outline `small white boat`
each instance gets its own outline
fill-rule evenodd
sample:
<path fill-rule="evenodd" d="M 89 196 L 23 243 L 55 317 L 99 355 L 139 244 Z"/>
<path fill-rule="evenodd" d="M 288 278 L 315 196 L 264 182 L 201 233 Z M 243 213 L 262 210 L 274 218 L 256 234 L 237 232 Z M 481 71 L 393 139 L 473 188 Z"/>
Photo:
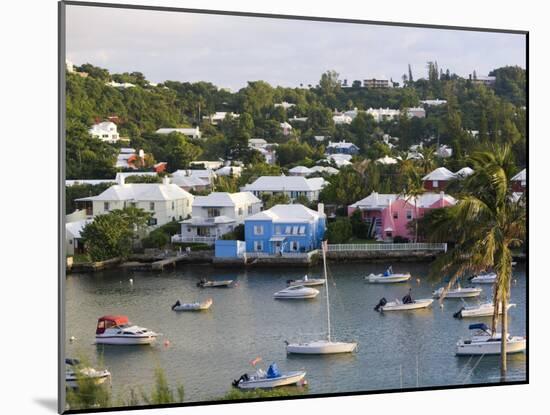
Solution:
<path fill-rule="evenodd" d="M 462 339 L 457 342 L 456 349 L 456 355 L 501 355 L 501 333 L 492 334 L 488 327 L 482 323 L 469 325 L 469 330 L 479 330 L 469 339 L 464 340 Z M 526 348 L 526 338 L 522 336 L 512 336 L 508 335 L 506 341 L 507 348 L 506 353 L 509 354 L 523 352 Z"/>
<path fill-rule="evenodd" d="M 197 283 L 197 286 L 202 288 L 211 287 L 215 287 L 213 288 L 220 287 L 229 287 L 233 284 L 233 280 L 210 281 L 209 281 L 202 279 Z"/>
<path fill-rule="evenodd" d="M 277 292 L 273 296 L 277 299 L 311 299 L 316 297 L 320 293 L 317 289 L 301 286 L 292 286 Z"/>
<path fill-rule="evenodd" d="M 476 297 L 480 295 L 482 291 L 482 288 L 472 287 L 467 287 L 463 288 L 459 286 L 457 288 L 451 289 L 446 292 L 445 298 L 465 298 Z M 444 289 L 443 287 L 433 292 L 433 297 L 440 298 L 443 293 Z"/>
<path fill-rule="evenodd" d="M 461 309 L 452 315 L 456 318 L 462 318 L 483 317 L 494 316 L 494 304 L 491 302 L 486 302 L 481 304 L 471 306 L 467 305 L 461 308 Z M 512 303 L 513 304 L 507 304 L 507 309 L 508 311 L 511 307 L 515 307 L 517 305 Z M 502 314 L 502 305 L 499 308 L 499 314 Z"/>
<path fill-rule="evenodd" d="M 470 279 L 470 282 L 476 284 L 494 284 L 497 278 L 497 274 L 493 272 L 489 272 L 491 273 L 485 273 L 479 274 L 475 276 Z"/>
<path fill-rule="evenodd" d="M 210 298 L 202 302 L 188 303 L 181 303 L 179 300 L 170 308 L 174 311 L 200 311 L 209 309 L 213 303 L 213 300 Z"/>
<path fill-rule="evenodd" d="M 118 315 L 109 315 L 99 318 L 96 331 L 96 344 L 117 345 L 145 345 L 152 344 L 159 335 L 151 330 L 131 324 L 126 316 Z"/>
<path fill-rule="evenodd" d="M 232 382 L 233 386 L 242 389 L 269 389 L 277 387 L 292 385 L 297 385 L 301 383 L 306 375 L 306 371 L 296 371 L 285 373 L 280 373 L 275 362 L 269 366 L 267 373 L 261 369 L 257 370 L 255 374 L 251 375 L 244 373 L 239 379 Z"/>
<path fill-rule="evenodd" d="M 374 309 L 377 311 L 383 311 L 381 312 L 390 311 L 403 311 L 421 309 L 430 307 L 434 300 L 432 299 L 420 299 L 412 300 L 412 302 L 406 302 L 396 299 L 395 301 L 387 302 L 385 298 L 382 298 L 378 304 Z"/>
<path fill-rule="evenodd" d="M 288 280 L 287 282 L 289 286 L 317 286 L 325 284 L 326 279 L 322 278 L 309 278 L 306 274 L 303 279 L 295 280 Z"/>
<path fill-rule="evenodd" d="M 371 274 L 365 277 L 366 280 L 371 283 L 396 283 L 408 281 L 411 277 L 411 273 L 389 274 L 383 273 L 385 274 Z"/>
<path fill-rule="evenodd" d="M 357 342 L 343 342 L 333 341 L 326 339 L 328 340 L 317 340 L 309 342 L 297 343 L 287 343 L 286 348 L 287 353 L 302 354 L 317 354 L 315 355 L 329 354 L 350 353 L 356 350 L 357 346 Z"/>
<path fill-rule="evenodd" d="M 65 358 L 66 367 L 65 378 L 67 387 L 75 389 L 79 387 L 79 381 L 85 380 L 90 381 L 97 385 L 102 384 L 111 377 L 111 373 L 107 370 L 98 370 L 88 367 L 79 367 L 82 365 L 78 359 Z"/>

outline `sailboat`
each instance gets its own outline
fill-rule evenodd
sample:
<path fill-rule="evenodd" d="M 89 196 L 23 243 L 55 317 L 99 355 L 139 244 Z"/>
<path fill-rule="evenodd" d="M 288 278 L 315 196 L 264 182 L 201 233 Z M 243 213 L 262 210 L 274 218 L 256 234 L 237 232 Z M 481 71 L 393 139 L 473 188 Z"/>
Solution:
<path fill-rule="evenodd" d="M 286 349 L 287 353 L 300 354 L 330 354 L 349 353 L 355 351 L 357 344 L 356 342 L 344 342 L 332 341 L 331 336 L 330 308 L 329 295 L 329 290 L 327 276 L 326 251 L 326 241 L 324 241 L 322 245 L 322 254 L 324 270 L 324 278 L 327 282 L 325 285 L 326 289 L 327 322 L 328 331 L 326 339 L 321 339 L 308 342 L 298 343 L 290 343 L 286 342 Z"/>

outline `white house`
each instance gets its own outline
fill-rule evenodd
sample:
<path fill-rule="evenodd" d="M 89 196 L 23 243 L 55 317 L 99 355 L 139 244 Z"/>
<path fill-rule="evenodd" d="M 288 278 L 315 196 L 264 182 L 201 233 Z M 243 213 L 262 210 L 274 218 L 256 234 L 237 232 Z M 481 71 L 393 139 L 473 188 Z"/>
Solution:
<path fill-rule="evenodd" d="M 193 176 L 201 179 L 207 182 L 211 185 L 216 177 L 216 173 L 211 169 L 199 169 L 177 170 L 172 173 L 172 177 L 176 178 L 178 176 Z"/>
<path fill-rule="evenodd" d="M 424 105 L 431 106 L 439 106 L 447 104 L 447 102 L 446 100 L 434 99 L 429 99 L 425 100 L 421 100 L 420 103 Z"/>
<path fill-rule="evenodd" d="M 424 108 L 422 107 L 410 107 L 412 108 L 407 108 L 407 114 L 409 118 L 414 118 L 412 117 L 421 118 L 425 118 L 426 116 L 426 112 Z"/>
<path fill-rule="evenodd" d="M 280 127 L 282 130 L 283 135 L 286 136 L 290 135 L 292 131 L 292 126 L 287 122 L 282 122 L 284 123 L 280 123 Z"/>
<path fill-rule="evenodd" d="M 295 104 L 286 102 L 286 101 L 281 102 L 283 103 L 275 103 L 274 106 L 275 108 L 280 107 L 284 108 L 286 110 L 295 106 Z"/>
<path fill-rule="evenodd" d="M 107 82 L 106 85 L 116 88 L 126 89 L 131 88 L 137 86 L 129 82 L 120 83 L 113 81 L 109 81 L 111 82 Z"/>
<path fill-rule="evenodd" d="M 311 174 L 310 175 L 317 173 L 325 173 L 331 175 L 338 174 L 339 170 L 333 167 L 327 166 L 315 166 L 309 169 Z"/>
<path fill-rule="evenodd" d="M 206 169 L 209 169 L 214 170 L 218 169 L 224 165 L 224 161 L 217 160 L 213 161 L 209 161 L 197 160 L 195 161 L 191 161 L 190 164 L 192 166 L 202 166 Z"/>
<path fill-rule="evenodd" d="M 387 155 L 383 157 L 376 160 L 377 163 L 385 165 L 390 165 L 397 164 L 398 162 L 398 160 Z"/>
<path fill-rule="evenodd" d="M 365 113 L 372 115 L 376 122 L 378 122 L 397 119 L 400 115 L 400 110 L 397 109 L 381 108 L 376 109 L 370 108 Z"/>
<path fill-rule="evenodd" d="M 155 131 L 156 134 L 163 134 L 161 135 L 167 134 L 165 135 L 175 132 L 182 134 L 190 138 L 199 139 L 201 138 L 201 133 L 198 126 L 194 128 L 161 128 Z"/>
<path fill-rule="evenodd" d="M 453 149 L 450 147 L 446 145 L 441 145 L 436 151 L 434 154 L 439 157 L 443 158 L 447 158 L 451 157 L 453 153 Z"/>
<path fill-rule="evenodd" d="M 266 163 L 270 164 L 274 164 L 276 160 L 276 152 L 275 147 L 278 146 L 274 143 L 268 143 L 265 139 L 259 138 L 253 138 L 248 140 L 248 144 L 249 148 L 253 149 L 261 153 L 264 158 Z"/>
<path fill-rule="evenodd" d="M 72 255 L 83 252 L 84 248 L 81 238 L 81 233 L 85 226 L 93 221 L 93 219 L 85 219 L 66 223 L 66 255 Z"/>
<path fill-rule="evenodd" d="M 221 236 L 234 230 L 237 225 L 244 223 L 245 218 L 261 211 L 262 202 L 250 192 L 229 193 L 225 192 L 214 192 L 206 196 L 199 196 L 195 197 L 192 207 L 192 217 L 181 222 L 181 233 L 172 238 L 172 242 L 201 242 L 212 243 Z"/>
<path fill-rule="evenodd" d="M 242 173 L 243 167 L 241 166 L 224 166 L 215 171 L 215 173 L 218 177 L 223 176 L 229 176 L 240 177 Z"/>
<path fill-rule="evenodd" d="M 232 112 L 215 112 L 215 113 L 208 116 L 203 116 L 203 119 L 205 119 L 209 120 L 211 124 L 216 125 L 220 122 L 222 121 L 228 116 L 232 119 L 238 118 L 239 116 L 240 115 Z"/>
<path fill-rule="evenodd" d="M 353 120 L 352 117 L 349 116 L 344 114 L 337 114 L 332 116 L 334 124 L 338 125 L 345 124 L 351 124 L 352 120 Z"/>
<path fill-rule="evenodd" d="M 307 179 L 303 177 L 295 176 L 262 176 L 252 183 L 242 187 L 240 191 L 248 191 L 259 197 L 263 194 L 283 194 L 287 196 L 293 201 L 300 196 L 305 196 L 311 201 L 317 201 L 319 198 L 319 193 L 326 184 L 324 178 L 311 178 Z"/>
<path fill-rule="evenodd" d="M 310 169 L 304 166 L 297 166 L 289 170 L 289 174 L 292 176 L 298 176 L 305 177 L 313 173 L 314 172 Z"/>
<path fill-rule="evenodd" d="M 106 121 L 105 122 L 97 123 L 92 126 L 89 130 L 89 132 L 92 136 L 101 140 L 102 141 L 110 143 L 115 143 L 119 141 L 120 137 L 117 131 L 117 126 L 114 122 Z"/>
<path fill-rule="evenodd" d="M 114 182 L 119 183 L 122 181 L 126 182 L 125 181 L 128 177 L 133 176 L 155 176 L 159 175 L 155 172 L 117 172 Z"/>
<path fill-rule="evenodd" d="M 252 138 L 248 140 L 248 146 L 255 149 L 264 148 L 268 145 L 268 143 L 265 139 L 259 138 Z"/>
<path fill-rule="evenodd" d="M 141 183 L 125 184 L 124 177 L 120 176 L 117 184 L 110 187 L 102 193 L 96 196 L 75 199 L 79 208 L 85 208 L 89 217 L 94 217 L 98 215 L 109 213 L 110 211 L 127 207 L 133 207 L 140 208 L 153 214 L 152 219 L 149 224 L 153 226 L 161 226 L 171 221 L 182 220 L 190 215 L 194 196 L 175 184 L 171 184 L 169 178 L 165 178 L 162 183 Z"/>
<path fill-rule="evenodd" d="M 171 182 L 177 185 L 186 191 L 206 191 L 210 189 L 211 185 L 208 180 L 203 179 L 193 175 L 189 176 L 180 175 L 176 175 L 171 177 Z"/>

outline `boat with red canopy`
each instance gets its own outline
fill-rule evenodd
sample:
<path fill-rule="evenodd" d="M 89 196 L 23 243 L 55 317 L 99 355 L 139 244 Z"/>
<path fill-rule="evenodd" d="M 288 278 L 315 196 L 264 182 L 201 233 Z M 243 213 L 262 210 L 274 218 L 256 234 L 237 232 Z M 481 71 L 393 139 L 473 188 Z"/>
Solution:
<path fill-rule="evenodd" d="M 141 345 L 150 344 L 154 342 L 158 334 L 146 328 L 137 326 L 130 323 L 127 316 L 121 315 L 106 315 L 98 319 L 96 331 L 96 344 L 123 345 Z"/>

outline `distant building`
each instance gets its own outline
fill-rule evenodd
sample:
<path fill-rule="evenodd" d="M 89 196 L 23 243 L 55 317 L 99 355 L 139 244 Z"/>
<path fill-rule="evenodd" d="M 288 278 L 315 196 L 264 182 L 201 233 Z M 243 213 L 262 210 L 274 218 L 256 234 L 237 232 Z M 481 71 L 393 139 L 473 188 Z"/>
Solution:
<path fill-rule="evenodd" d="M 472 78 L 472 83 L 477 84 L 482 84 L 489 87 L 494 86 L 494 85 L 496 81 L 496 77 L 494 76 L 477 76 L 476 78 Z"/>
<path fill-rule="evenodd" d="M 374 78 L 370 79 L 364 79 L 363 82 L 363 87 L 368 88 L 374 89 L 383 88 L 388 88 L 392 87 L 392 85 L 388 79 L 381 79 Z"/>
<path fill-rule="evenodd" d="M 337 168 L 340 168 L 346 166 L 352 165 L 351 161 L 349 161 L 353 158 L 351 154 L 347 154 L 335 153 L 336 154 L 331 154 L 327 156 L 327 158 L 319 161 L 316 163 L 322 163 L 324 162 L 330 164 L 335 164 Z"/>
<path fill-rule="evenodd" d="M 412 108 L 407 108 L 407 115 L 411 118 L 415 118 L 413 117 L 420 118 L 425 118 L 426 116 L 426 112 L 424 108 L 420 107 L 410 107 Z"/>
<path fill-rule="evenodd" d="M 224 162 L 219 160 L 213 161 L 208 161 L 199 160 L 195 161 L 191 161 L 189 166 L 198 166 L 196 167 L 202 166 L 206 169 L 209 169 L 214 170 L 219 168 L 223 166 Z"/>
<path fill-rule="evenodd" d="M 326 154 L 341 154 L 354 155 L 359 152 L 359 148 L 354 144 L 350 142 L 343 141 L 337 142 L 332 142 L 331 140 L 326 148 Z"/>
<path fill-rule="evenodd" d="M 220 177 L 221 176 L 229 176 L 240 177 L 242 173 L 243 167 L 241 166 L 224 166 L 215 171 L 216 176 Z"/>
<path fill-rule="evenodd" d="M 277 145 L 273 143 L 268 143 L 265 139 L 259 138 L 253 138 L 248 140 L 248 144 L 249 148 L 259 151 L 263 156 L 267 164 L 274 164 L 276 161 L 276 151 L 275 149 Z"/>
<path fill-rule="evenodd" d="M 312 174 L 312 170 L 304 166 L 297 166 L 291 169 L 287 172 L 292 176 L 298 176 L 305 177 L 311 174 Z"/>
<path fill-rule="evenodd" d="M 286 136 L 290 135 L 292 131 L 292 126 L 287 122 L 282 122 L 284 123 L 280 123 L 280 127 L 282 130 L 283 135 Z"/>
<path fill-rule="evenodd" d="M 353 120 L 350 116 L 343 114 L 337 114 L 332 116 L 334 124 L 338 125 L 345 124 L 351 124 L 352 120 Z"/>
<path fill-rule="evenodd" d="M 361 218 L 367 223 L 369 236 L 382 240 L 392 240 L 396 237 L 400 237 L 410 239 L 414 236 L 408 225 L 414 219 L 423 217 L 427 211 L 437 208 L 441 208 L 454 205 L 457 201 L 453 197 L 442 192 L 438 193 L 424 193 L 416 198 L 407 198 L 397 194 L 379 194 L 374 192 L 367 197 L 353 204 L 348 207 L 348 216 L 351 216 L 358 209 L 361 213 Z"/>
<path fill-rule="evenodd" d="M 131 148 L 121 148 L 118 155 L 115 163 L 115 167 L 119 169 L 137 169 L 141 167 L 145 158 L 145 154 L 143 150 L 136 151 L 135 149 Z"/>
<path fill-rule="evenodd" d="M 309 169 L 311 173 L 309 175 L 320 173 L 331 175 L 338 174 L 339 170 L 333 167 L 327 166 L 315 166 Z"/>
<path fill-rule="evenodd" d="M 113 81 L 109 81 L 111 82 L 107 82 L 106 85 L 109 86 L 116 88 L 122 89 L 126 89 L 135 87 L 136 85 L 126 82 L 120 83 Z"/>
<path fill-rule="evenodd" d="M 66 69 L 69 73 L 73 73 L 75 70 L 74 71 L 74 66 L 72 62 L 70 60 L 66 59 Z"/>
<path fill-rule="evenodd" d="M 185 176 L 190 177 L 192 176 L 197 177 L 205 181 L 210 185 L 213 184 L 214 180 L 216 177 L 216 173 L 211 169 L 189 169 L 185 170 L 177 170 L 171 174 L 173 178 L 180 176 Z"/>
<path fill-rule="evenodd" d="M 267 147 L 268 143 L 265 139 L 259 138 L 252 138 L 248 140 L 248 146 L 251 148 L 255 148 L 255 149 Z"/>
<path fill-rule="evenodd" d="M 286 101 L 281 102 L 283 103 L 275 103 L 274 106 L 275 108 L 280 107 L 284 108 L 286 110 L 295 106 L 295 104 L 286 102 Z"/>
<path fill-rule="evenodd" d="M 81 233 L 85 226 L 92 222 L 92 219 L 85 219 L 76 221 L 65 223 L 66 233 L 66 247 L 67 251 L 66 254 L 69 255 L 79 254 L 85 252 L 85 246 L 82 240 Z"/>
<path fill-rule="evenodd" d="M 313 202 L 318 200 L 320 192 L 327 182 L 322 178 L 313 178 L 307 179 L 303 177 L 293 176 L 261 176 L 252 183 L 241 187 L 241 191 L 251 191 L 255 196 L 259 197 L 263 194 L 273 195 L 284 194 L 292 201 L 301 196 L 307 197 L 307 199 Z"/>
<path fill-rule="evenodd" d="M 155 134 L 159 134 L 164 135 L 170 134 L 174 132 L 182 134 L 190 138 L 199 139 L 201 138 L 201 133 L 198 126 L 194 128 L 161 128 L 155 131 Z"/>
<path fill-rule="evenodd" d="M 386 156 L 383 157 L 376 160 L 376 164 L 377 163 L 385 165 L 391 165 L 396 164 L 398 163 L 397 159 L 391 157 L 386 155 Z"/>
<path fill-rule="evenodd" d="M 524 193 L 527 187 L 527 174 L 526 169 L 523 169 L 510 180 L 512 184 L 512 188 L 513 192 L 518 193 Z"/>
<path fill-rule="evenodd" d="M 447 100 L 433 99 L 430 99 L 426 100 L 421 100 L 420 103 L 427 106 L 439 106 L 447 104 Z"/>
<path fill-rule="evenodd" d="M 446 145 L 441 145 L 435 152 L 434 154 L 439 157 L 443 158 L 447 158 L 451 157 L 453 153 L 453 149 L 450 147 Z"/>
<path fill-rule="evenodd" d="M 323 205 L 319 203 L 319 210 L 315 211 L 300 204 L 292 204 L 290 205 L 276 205 L 269 209 L 248 217 L 245 221 L 245 239 L 247 252 L 261 253 L 269 255 L 283 255 L 287 253 L 305 253 L 320 248 L 326 230 L 326 216 L 323 212 Z"/>
<path fill-rule="evenodd" d="M 376 122 L 380 122 L 385 121 L 397 119 L 400 115 L 400 110 L 396 109 L 384 108 L 372 109 L 374 108 L 370 108 L 365 112 L 372 116 Z"/>
<path fill-rule="evenodd" d="M 189 192 L 192 191 L 197 191 L 202 192 L 207 191 L 211 189 L 211 185 L 209 181 L 202 178 L 196 176 L 174 175 L 171 178 L 171 182 L 176 185 L 180 187 L 184 190 Z"/>
<path fill-rule="evenodd" d="M 119 141 L 120 137 L 117 131 L 117 126 L 115 123 L 108 121 L 98 123 L 94 124 L 89 130 L 89 132 L 92 136 L 101 140 L 102 141 L 110 143 L 115 143 Z"/>
<path fill-rule="evenodd" d="M 239 114 L 238 114 L 231 112 L 214 112 L 216 113 L 207 116 L 203 116 L 203 119 L 209 120 L 212 125 L 216 125 L 223 121 L 228 117 L 231 119 L 239 118 Z"/>
<path fill-rule="evenodd" d="M 422 178 L 424 188 L 429 191 L 440 191 L 445 189 L 450 181 L 456 179 L 456 175 L 452 172 L 444 167 L 439 167 L 427 175 Z"/>

